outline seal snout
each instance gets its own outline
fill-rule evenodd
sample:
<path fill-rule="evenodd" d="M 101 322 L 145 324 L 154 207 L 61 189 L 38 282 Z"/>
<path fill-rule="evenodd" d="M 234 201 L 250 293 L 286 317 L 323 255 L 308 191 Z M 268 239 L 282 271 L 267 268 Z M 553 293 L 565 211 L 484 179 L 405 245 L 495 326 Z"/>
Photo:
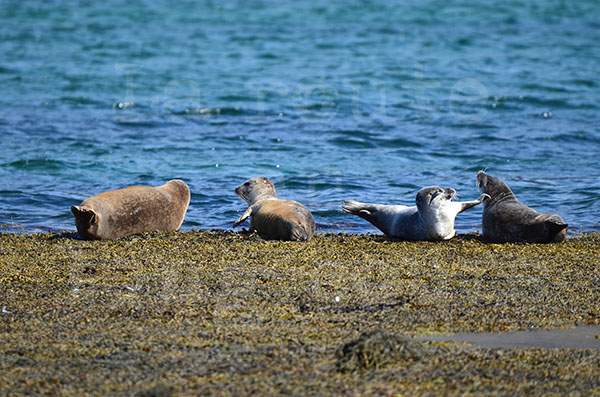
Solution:
<path fill-rule="evenodd" d="M 242 190 L 243 186 L 241 185 L 237 187 L 234 190 L 234 191 L 238 196 L 242 196 Z"/>
<path fill-rule="evenodd" d="M 479 171 L 476 178 L 476 182 L 478 187 L 482 193 L 485 193 L 484 190 L 487 183 L 488 175 L 483 171 Z"/>
<path fill-rule="evenodd" d="M 456 197 L 457 193 L 455 189 L 451 188 L 446 188 L 446 193 L 445 198 L 448 198 L 446 199 L 451 200 Z"/>
<path fill-rule="evenodd" d="M 240 185 L 234 189 L 234 192 L 241 198 L 245 201 L 249 201 L 249 182 L 245 182 L 244 184 Z"/>

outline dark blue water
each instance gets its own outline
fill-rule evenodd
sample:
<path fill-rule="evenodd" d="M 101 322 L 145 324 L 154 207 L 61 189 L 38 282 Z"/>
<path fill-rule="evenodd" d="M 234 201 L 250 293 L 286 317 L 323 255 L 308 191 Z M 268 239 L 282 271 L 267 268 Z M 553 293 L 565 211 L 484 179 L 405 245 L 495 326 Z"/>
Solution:
<path fill-rule="evenodd" d="M 138 184 L 159 185 L 172 178 L 185 179 L 192 189 L 192 200 L 183 228 L 229 228 L 246 207 L 232 189 L 249 177 L 263 175 L 275 180 L 280 196 L 306 203 L 323 231 L 367 232 L 375 230 L 368 223 L 338 210 L 344 198 L 384 203 L 412 204 L 419 187 L 437 184 L 456 188 L 464 201 L 479 197 L 474 178 L 480 168 L 506 180 L 520 199 L 541 212 L 557 212 L 578 231 L 600 231 L 600 3 L 596 1 L 411 1 L 331 2 L 266 1 L 32 1 L 2 0 L 0 4 L 0 220 L 5 230 L 30 232 L 75 229 L 69 207 L 98 192 Z M 458 216 L 456 226 L 460 233 L 479 229 L 480 206 Z"/>

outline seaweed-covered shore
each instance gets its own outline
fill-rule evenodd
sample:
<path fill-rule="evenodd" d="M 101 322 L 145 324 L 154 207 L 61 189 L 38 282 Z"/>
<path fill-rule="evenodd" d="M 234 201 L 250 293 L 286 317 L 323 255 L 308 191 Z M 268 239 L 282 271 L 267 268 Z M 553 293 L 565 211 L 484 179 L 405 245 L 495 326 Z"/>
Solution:
<path fill-rule="evenodd" d="M 351 235 L 317 235 L 307 244 L 268 241 L 231 232 L 194 231 L 174 233 L 151 233 L 110 242 L 76 240 L 72 234 L 0 234 L 0 394 L 39 394 L 182 395 L 305 394 L 389 395 L 514 394 L 541 395 L 570 393 L 577 395 L 600 394 L 600 350 L 487 348 L 449 342 L 421 342 L 419 337 L 440 333 L 502 331 L 533 328 L 570 327 L 576 324 L 600 324 L 600 235 L 584 235 L 551 245 L 484 244 L 477 235 L 465 235 L 443 243 L 390 242 L 379 236 Z"/>

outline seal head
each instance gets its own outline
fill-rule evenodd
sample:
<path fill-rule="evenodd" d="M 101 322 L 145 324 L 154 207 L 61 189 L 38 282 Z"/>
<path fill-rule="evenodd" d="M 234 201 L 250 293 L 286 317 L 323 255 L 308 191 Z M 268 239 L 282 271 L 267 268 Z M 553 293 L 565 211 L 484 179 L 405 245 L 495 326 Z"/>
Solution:
<path fill-rule="evenodd" d="M 277 198 L 275 187 L 269 179 L 265 177 L 256 177 L 249 179 L 235 189 L 236 194 L 250 205 L 255 203 L 260 200 L 267 198 Z"/>
<path fill-rule="evenodd" d="M 463 210 L 457 212 L 458 208 L 454 207 L 452 200 L 456 194 L 456 190 L 452 188 L 445 188 L 437 186 L 423 188 L 417 193 L 415 201 L 420 215 L 422 217 L 430 240 L 446 240 L 455 236 L 454 224 L 457 214 Z"/>
<path fill-rule="evenodd" d="M 240 224 L 249 217 L 251 217 L 250 231 L 256 231 L 263 238 L 269 240 L 300 241 L 306 241 L 311 238 L 316 228 L 313 216 L 305 206 L 295 201 L 277 198 L 275 187 L 267 177 L 254 177 L 246 181 L 235 189 L 235 193 L 250 205 L 234 224 L 234 228 Z"/>
<path fill-rule="evenodd" d="M 482 217 L 483 235 L 486 240 L 497 243 L 514 242 L 547 243 L 563 241 L 566 237 L 566 231 L 568 224 L 564 222 L 563 218 L 556 214 L 541 214 L 519 201 L 507 184 L 498 178 L 487 174 L 481 170 L 477 175 L 477 184 L 481 192 L 489 195 L 490 199 L 484 203 L 484 209 Z"/>

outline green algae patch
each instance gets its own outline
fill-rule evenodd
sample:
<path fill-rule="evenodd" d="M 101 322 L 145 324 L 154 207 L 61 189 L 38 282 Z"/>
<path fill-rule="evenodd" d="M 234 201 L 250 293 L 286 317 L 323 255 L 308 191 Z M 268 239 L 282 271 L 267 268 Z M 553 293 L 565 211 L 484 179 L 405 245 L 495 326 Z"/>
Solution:
<path fill-rule="evenodd" d="M 600 353 L 596 350 L 554 349 L 484 349 L 457 343 L 414 342 L 423 335 L 463 332 L 490 332 L 600 324 L 600 235 L 582 235 L 559 244 L 484 244 L 478 235 L 467 235 L 442 243 L 393 242 L 376 235 L 317 235 L 307 243 L 264 241 L 255 236 L 228 232 L 194 231 L 177 233 L 150 233 L 113 241 L 80 241 L 75 234 L 0 234 L 0 394 L 214 395 L 263 394 L 402 394 L 407 395 L 454 394 L 591 394 L 600 389 Z"/>

